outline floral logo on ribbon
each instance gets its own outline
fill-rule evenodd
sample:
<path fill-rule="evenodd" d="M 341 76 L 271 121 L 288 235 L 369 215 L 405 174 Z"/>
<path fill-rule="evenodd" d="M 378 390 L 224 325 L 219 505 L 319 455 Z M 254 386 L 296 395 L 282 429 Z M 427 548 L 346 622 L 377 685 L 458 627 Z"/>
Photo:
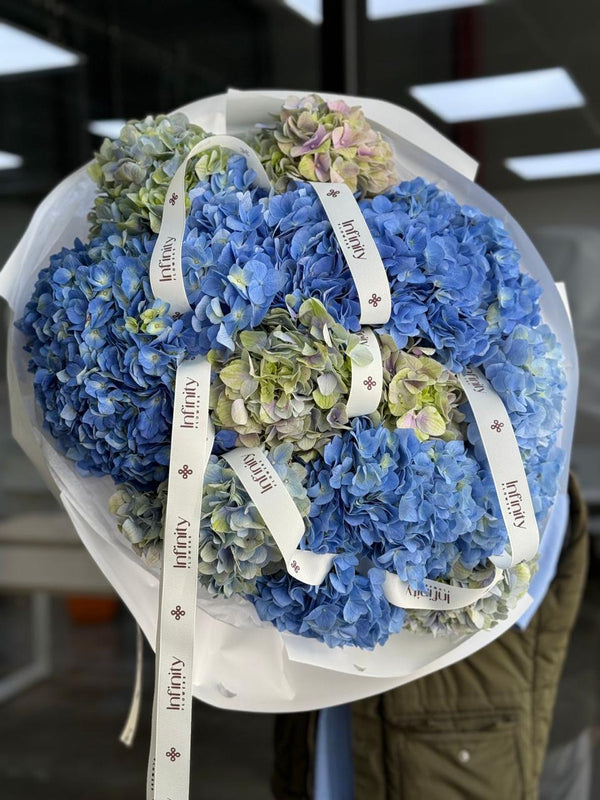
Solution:
<path fill-rule="evenodd" d="M 368 378 L 362 382 L 366 386 L 367 390 L 371 391 L 377 384 L 375 380 L 371 377 L 373 376 L 368 376 Z"/>
<path fill-rule="evenodd" d="M 375 309 L 378 306 L 382 299 L 382 298 L 375 293 L 373 293 L 371 297 L 370 299 L 369 297 L 368 303 L 372 305 Z"/>
<path fill-rule="evenodd" d="M 193 470 L 186 464 L 184 464 L 183 467 L 178 470 L 178 472 L 182 477 L 186 481 L 188 477 L 193 474 Z"/>
<path fill-rule="evenodd" d="M 177 621 L 179 621 L 181 617 L 185 616 L 186 612 L 185 611 L 180 605 L 176 605 L 176 607 L 175 608 L 171 610 L 171 615 L 174 616 Z"/>
<path fill-rule="evenodd" d="M 178 758 L 179 758 L 181 754 L 175 749 L 176 748 L 172 746 L 170 750 L 166 752 L 166 756 L 173 762 Z"/>
<path fill-rule="evenodd" d="M 492 431 L 493 430 L 499 433 L 501 432 L 503 427 L 504 427 L 504 423 L 496 419 L 494 419 L 493 423 L 490 427 Z"/>

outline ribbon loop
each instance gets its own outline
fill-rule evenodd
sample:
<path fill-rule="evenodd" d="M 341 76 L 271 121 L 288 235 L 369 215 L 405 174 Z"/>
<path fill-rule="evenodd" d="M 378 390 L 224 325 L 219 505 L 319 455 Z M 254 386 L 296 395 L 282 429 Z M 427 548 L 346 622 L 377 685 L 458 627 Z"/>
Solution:
<path fill-rule="evenodd" d="M 181 264 L 181 256 L 186 217 L 185 202 L 185 178 L 187 166 L 191 158 L 204 151 L 218 147 L 224 147 L 245 157 L 249 168 L 253 169 L 256 175 L 258 185 L 267 190 L 271 188 L 269 179 L 257 154 L 243 140 L 227 135 L 216 135 L 205 138 L 191 149 L 175 173 L 169 185 L 163 210 L 162 222 L 152 254 L 150 268 L 150 282 L 154 296 L 169 302 L 171 313 L 182 315 L 192 310 L 186 292 Z"/>
<path fill-rule="evenodd" d="M 490 581 L 483 587 L 476 589 L 467 588 L 428 579 L 424 581 L 426 587 L 424 591 L 412 589 L 408 583 L 401 581 L 397 575 L 387 572 L 384 583 L 384 593 L 390 603 L 401 608 L 412 609 L 443 610 L 455 610 L 470 606 L 489 594 L 504 575 L 503 570 L 496 567 Z"/>
<path fill-rule="evenodd" d="M 288 573 L 301 582 L 311 585 L 320 585 L 330 570 L 335 556 L 328 554 L 320 554 L 296 549 L 305 531 L 304 521 L 286 487 L 269 461 L 263 447 L 254 448 L 237 448 L 223 455 L 238 477 L 264 521 L 275 541 L 284 559 Z"/>

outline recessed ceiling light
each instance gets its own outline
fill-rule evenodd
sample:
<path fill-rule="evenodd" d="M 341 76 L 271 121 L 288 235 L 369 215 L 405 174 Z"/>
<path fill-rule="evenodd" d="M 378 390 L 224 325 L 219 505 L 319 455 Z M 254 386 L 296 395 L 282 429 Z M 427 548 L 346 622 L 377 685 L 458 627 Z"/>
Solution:
<path fill-rule="evenodd" d="M 19 155 L 3 151 L 0 151 L 0 169 L 16 169 L 22 166 L 23 162 L 23 158 Z"/>
<path fill-rule="evenodd" d="M 554 68 L 503 75 L 416 86 L 410 89 L 411 95 L 443 120 L 451 123 L 553 111 L 583 106 L 586 101 L 565 69 Z"/>
<path fill-rule="evenodd" d="M 367 0 L 366 12 L 368 19 L 375 20 L 433 12 L 452 9 L 462 8 L 485 4 L 489 0 Z"/>
<path fill-rule="evenodd" d="M 8 75 L 72 67 L 79 63 L 79 58 L 76 54 L 43 39 L 3 22 L 0 22 L 0 75 Z"/>
<path fill-rule="evenodd" d="M 462 8 L 485 4 L 490 0 L 367 0 L 366 11 L 367 18 L 371 20 L 378 20 L 388 18 L 420 14 L 444 10 Z M 284 0 L 284 4 L 311 23 L 317 25 L 322 23 L 322 0 Z"/>
<path fill-rule="evenodd" d="M 316 25 L 321 24 L 323 20 L 322 13 L 322 0 L 284 0 L 284 4 L 311 23 Z"/>
<path fill-rule="evenodd" d="M 126 120 L 122 119 L 106 119 L 102 120 L 97 120 L 89 122 L 88 130 L 93 134 L 100 137 L 106 137 L 111 139 L 115 139 L 119 138 L 122 127 L 126 124 Z"/>
<path fill-rule="evenodd" d="M 509 158 L 505 160 L 505 166 L 520 177 L 526 180 L 546 179 L 579 176 L 595 174 L 600 174 L 600 148 L 542 155 L 526 156 Z"/>

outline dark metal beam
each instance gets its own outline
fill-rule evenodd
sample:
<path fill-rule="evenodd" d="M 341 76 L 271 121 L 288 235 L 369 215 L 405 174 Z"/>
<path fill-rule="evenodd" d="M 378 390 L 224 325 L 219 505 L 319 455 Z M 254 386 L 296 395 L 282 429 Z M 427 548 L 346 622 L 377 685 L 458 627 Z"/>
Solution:
<path fill-rule="evenodd" d="M 363 59 L 366 28 L 366 0 L 323 0 L 323 21 L 321 29 L 321 41 L 322 87 L 324 91 L 337 92 L 352 94 L 360 94 L 364 72 L 362 63 Z"/>

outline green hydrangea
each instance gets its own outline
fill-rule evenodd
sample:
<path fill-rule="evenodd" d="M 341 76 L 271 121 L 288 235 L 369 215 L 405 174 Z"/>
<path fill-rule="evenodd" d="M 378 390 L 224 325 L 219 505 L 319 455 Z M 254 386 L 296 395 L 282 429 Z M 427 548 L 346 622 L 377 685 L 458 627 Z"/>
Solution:
<path fill-rule="evenodd" d="M 456 377 L 430 356 L 435 351 L 414 345 L 410 352 L 398 350 L 390 336 L 384 335 L 381 339 L 382 354 L 384 370 L 384 390 L 378 416 L 390 427 L 413 429 L 420 442 L 432 437 L 448 440 L 465 438 L 459 427 L 465 417 L 457 408 L 464 399 L 462 391 Z"/>
<path fill-rule="evenodd" d="M 166 192 L 174 173 L 192 147 L 209 135 L 200 127 L 190 123 L 183 113 L 176 113 L 168 115 L 149 116 L 142 120 L 133 120 L 124 125 L 118 138 L 114 140 L 105 139 L 88 170 L 99 190 L 88 218 L 91 224 L 91 234 L 97 234 L 103 222 L 113 223 L 132 234 L 146 230 L 159 231 Z M 216 148 L 199 155 L 186 174 L 186 193 L 198 180 L 213 172 L 221 171 L 228 157 L 228 153 Z"/>
<path fill-rule="evenodd" d="M 153 567 L 158 567 L 161 562 L 163 529 L 167 490 L 167 482 L 163 481 L 155 492 L 142 492 L 129 484 L 123 484 L 118 486 L 109 501 L 109 510 L 116 517 L 118 528 L 133 546 L 138 555 L 148 564 Z"/>
<path fill-rule="evenodd" d="M 300 99 L 291 95 L 283 105 L 277 123 L 271 128 L 262 128 L 252 141 L 277 191 L 284 191 L 290 179 L 300 179 L 325 182 L 344 182 L 354 191 L 372 195 L 382 193 L 398 181 L 392 148 L 370 125 L 360 107 L 350 107 L 342 100 L 326 102 L 318 95 L 312 94 Z"/>
<path fill-rule="evenodd" d="M 296 313 L 276 308 L 266 315 L 259 330 L 243 330 L 239 335 L 235 351 L 227 357 L 220 351 L 210 351 L 209 358 L 219 372 L 211 387 L 211 405 L 215 424 L 238 432 L 240 444 L 254 446 L 263 443 L 293 442 L 302 459 L 309 460 L 341 429 L 347 427 L 346 402 L 351 380 L 352 362 L 367 364 L 371 356 L 367 348 L 360 344 L 358 337 L 333 320 L 321 302 L 313 298 L 303 301 Z"/>
<path fill-rule="evenodd" d="M 461 609 L 446 611 L 420 610 L 407 610 L 405 628 L 417 632 L 431 633 L 435 636 L 441 635 L 468 634 L 481 630 L 489 630 L 501 621 L 505 620 L 526 592 L 537 569 L 537 558 L 529 562 L 523 562 L 504 572 L 503 579 L 499 581 L 489 594 L 472 605 Z M 464 587 L 476 589 L 490 581 L 494 569 L 490 566 L 473 572 L 457 562 L 453 568 L 451 576 L 452 582 Z"/>
<path fill-rule="evenodd" d="M 220 595 L 230 597 L 235 594 L 255 594 L 257 579 L 262 575 L 268 575 L 284 568 L 280 552 L 265 523 L 229 464 L 222 458 L 211 456 L 205 473 L 201 523 L 199 535 L 199 581 L 213 596 Z M 129 485 L 120 485 L 110 499 L 109 509 L 116 516 L 118 528 L 131 543 L 138 554 L 153 567 L 160 566 L 162 553 L 164 518 L 167 496 L 167 481 L 159 486 L 157 493 L 142 492 Z M 269 451 L 269 458 L 303 517 L 307 518 L 311 506 L 304 487 L 306 471 L 302 465 L 292 461 L 293 448 L 291 444 L 282 444 Z"/>

